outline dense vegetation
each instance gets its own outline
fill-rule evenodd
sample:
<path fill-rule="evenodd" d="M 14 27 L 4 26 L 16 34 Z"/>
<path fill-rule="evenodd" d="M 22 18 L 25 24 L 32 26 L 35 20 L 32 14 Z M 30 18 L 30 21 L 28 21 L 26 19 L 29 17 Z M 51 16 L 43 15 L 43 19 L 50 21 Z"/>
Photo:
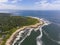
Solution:
<path fill-rule="evenodd" d="M 2 38 L 2 44 L 0 42 L 0 45 L 6 45 L 5 44 L 6 41 L 14 31 L 17 31 L 15 30 L 23 26 L 31 25 L 37 23 L 39 21 L 36 19 L 27 17 L 19 16 L 0 16 L 0 38 Z"/>

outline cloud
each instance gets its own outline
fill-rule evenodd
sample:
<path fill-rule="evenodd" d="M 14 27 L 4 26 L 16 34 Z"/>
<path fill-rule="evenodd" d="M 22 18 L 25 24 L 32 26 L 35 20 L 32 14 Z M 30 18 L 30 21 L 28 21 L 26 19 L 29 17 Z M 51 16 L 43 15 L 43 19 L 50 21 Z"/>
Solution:
<path fill-rule="evenodd" d="M 60 0 L 57 0 L 52 3 L 56 4 L 60 4 Z"/>
<path fill-rule="evenodd" d="M 8 2 L 8 0 L 0 0 L 0 3 L 4 2 Z"/>
<path fill-rule="evenodd" d="M 0 0 L 0 9 L 10 9 L 15 10 L 19 10 L 23 8 L 22 6 L 18 4 L 19 1 L 23 1 L 21 0 Z M 17 4 L 18 5 L 15 4 L 16 2 Z"/>
<path fill-rule="evenodd" d="M 53 2 L 51 3 L 47 1 L 49 0 L 41 0 L 43 1 L 35 2 L 35 7 L 36 9 L 45 10 L 60 10 L 60 0 L 51 1 Z"/>
<path fill-rule="evenodd" d="M 39 0 L 33 4 L 29 5 L 31 6 L 25 4 L 24 2 L 21 6 L 20 2 L 24 0 L 0 0 L 0 9 L 8 9 L 21 10 L 60 10 L 60 0 Z M 30 3 L 29 2 L 29 4 L 30 4 Z M 24 5 L 24 6 L 23 7 L 23 5 Z"/>
<path fill-rule="evenodd" d="M 20 1 L 23 1 L 21 0 L 0 0 L 0 3 L 16 3 Z"/>
<path fill-rule="evenodd" d="M 22 9 L 22 6 L 15 5 L 7 4 L 0 4 L 0 9 L 8 9 L 17 10 Z"/>
<path fill-rule="evenodd" d="M 17 3 L 23 1 L 21 0 L 12 0 L 11 3 Z"/>

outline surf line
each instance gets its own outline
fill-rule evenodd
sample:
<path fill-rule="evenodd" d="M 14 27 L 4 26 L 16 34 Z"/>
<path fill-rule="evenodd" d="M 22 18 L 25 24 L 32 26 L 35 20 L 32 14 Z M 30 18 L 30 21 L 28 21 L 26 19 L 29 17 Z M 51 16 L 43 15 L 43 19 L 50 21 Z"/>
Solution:
<path fill-rule="evenodd" d="M 29 32 L 24 36 L 26 37 L 23 37 L 24 38 L 20 41 L 19 41 L 18 45 L 22 45 L 21 44 L 26 38 L 28 36 L 30 35 L 32 30 L 33 30 L 33 28 L 29 28 Z M 13 43 L 12 45 L 14 45 L 20 38 L 21 37 L 22 37 L 22 33 L 24 33 L 26 31 L 24 30 L 20 32 L 18 36 L 17 34 L 17 37 Z"/>
<path fill-rule="evenodd" d="M 39 29 L 39 30 L 41 34 L 36 38 L 37 44 L 38 45 L 43 45 L 43 43 L 41 39 L 43 35 L 42 32 L 42 27 L 43 27 L 47 25 L 52 24 L 48 21 L 43 19 L 40 19 L 44 21 L 44 25 L 40 26 Z"/>
<path fill-rule="evenodd" d="M 49 36 L 49 34 L 45 32 L 44 29 L 43 32 L 49 39 L 58 44 L 60 44 L 60 41 L 55 40 Z M 48 23 L 45 24 L 44 26 L 47 25 L 51 24 L 51 22 L 49 23 L 49 21 L 47 21 Z M 44 19 L 43 19 L 44 20 Z M 45 22 L 46 22 L 46 21 Z M 42 27 L 43 27 L 43 26 Z M 42 32 L 42 31 L 41 31 Z M 41 34 L 42 34 L 42 33 Z"/>
<path fill-rule="evenodd" d="M 30 35 L 32 30 L 34 29 L 32 27 L 29 31 L 29 33 L 24 37 L 25 38 L 21 40 L 18 45 L 22 45 L 21 44 L 26 38 L 26 37 Z"/>
<path fill-rule="evenodd" d="M 49 39 L 58 44 L 60 44 L 60 41 L 55 40 L 48 35 L 48 32 L 47 34 L 44 30 L 43 32 Z M 50 22 L 46 20 L 45 21 L 44 25 L 42 27 L 45 26 L 46 25 L 48 25 L 54 22 Z M 43 36 L 42 33 L 42 31 L 41 32 L 42 37 Z M 41 28 L 41 30 L 43 29 Z M 43 19 L 44 21 L 44 18 Z M 46 22 L 47 22 L 47 23 L 46 24 Z"/>
<path fill-rule="evenodd" d="M 40 33 L 41 33 L 36 39 L 37 40 L 37 45 L 42 45 L 42 41 L 40 39 L 42 38 L 43 34 L 42 34 L 42 28 L 43 26 L 50 24 L 49 21 L 45 21 L 44 19 L 41 18 L 41 19 L 40 18 L 37 18 L 37 19 L 40 19 L 40 21 L 43 21 L 45 23 L 42 26 L 37 27 L 40 30 Z M 33 29 L 30 28 L 30 30 L 29 33 L 18 43 L 18 45 L 21 45 L 22 42 L 25 40 L 25 38 L 31 34 L 31 32 Z M 22 32 L 24 33 L 24 31 L 23 31 L 20 33 L 19 34 L 15 40 L 12 45 L 14 45 L 17 42 L 17 40 L 19 40 L 20 39 L 20 35 L 22 34 Z M 33 17 L 36 18 L 36 17 Z M 38 40 L 39 39 L 39 40 Z M 40 40 L 40 41 L 39 40 Z M 40 43 L 41 42 L 41 43 Z"/>

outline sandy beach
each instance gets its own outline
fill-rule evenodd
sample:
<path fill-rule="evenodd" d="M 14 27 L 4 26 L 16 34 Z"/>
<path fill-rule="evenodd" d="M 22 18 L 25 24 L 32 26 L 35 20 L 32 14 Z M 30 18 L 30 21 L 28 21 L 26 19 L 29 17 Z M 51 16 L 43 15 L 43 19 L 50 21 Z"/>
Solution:
<path fill-rule="evenodd" d="M 45 23 L 41 20 L 37 18 L 34 19 L 38 19 L 39 23 L 35 24 L 35 25 L 23 26 L 22 28 L 18 29 L 11 35 L 9 39 L 8 38 L 5 44 L 6 45 L 12 45 L 13 42 L 17 35 L 20 31 L 25 29 L 28 28 L 37 28 L 39 26 L 44 24 Z"/>

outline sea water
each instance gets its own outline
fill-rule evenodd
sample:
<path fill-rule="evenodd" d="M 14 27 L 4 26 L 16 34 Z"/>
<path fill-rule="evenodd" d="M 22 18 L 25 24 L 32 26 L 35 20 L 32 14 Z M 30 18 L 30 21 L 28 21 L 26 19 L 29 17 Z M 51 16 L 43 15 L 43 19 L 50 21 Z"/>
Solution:
<path fill-rule="evenodd" d="M 14 12 L 14 14 L 16 14 L 16 15 L 21 15 L 21 16 L 33 16 L 33 17 L 39 17 L 39 18 L 43 18 L 44 20 L 48 20 L 51 24 L 42 27 L 42 31 L 41 28 L 36 31 L 33 30 L 31 31 L 29 36 L 26 36 L 26 38 L 22 41 L 22 43 L 20 43 L 20 39 L 16 41 L 16 43 L 12 45 L 60 45 L 60 11 L 53 11 L 52 9 L 51 11 L 38 11 L 38 10 L 35 11 L 35 10 L 33 11 L 33 10 L 19 10 L 19 11 Z M 41 34 L 43 35 L 41 36 Z M 41 38 L 39 36 L 41 36 Z M 29 31 L 28 31 L 29 34 Z M 17 44 L 16 44 L 17 43 Z"/>

